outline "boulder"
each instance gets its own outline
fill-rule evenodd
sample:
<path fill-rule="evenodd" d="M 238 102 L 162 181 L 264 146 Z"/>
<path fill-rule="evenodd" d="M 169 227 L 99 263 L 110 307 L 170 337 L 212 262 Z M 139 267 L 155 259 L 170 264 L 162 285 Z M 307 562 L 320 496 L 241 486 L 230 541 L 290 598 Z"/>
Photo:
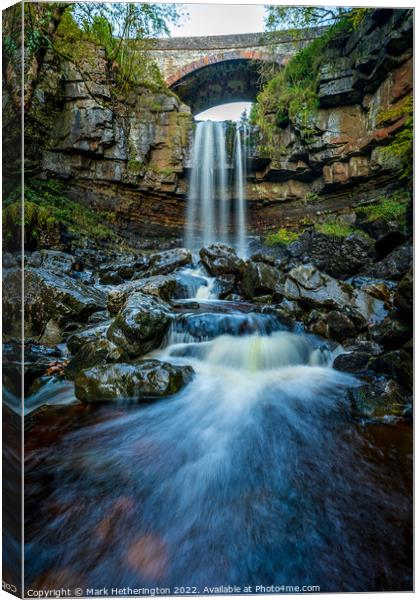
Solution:
<path fill-rule="evenodd" d="M 99 279 L 100 283 L 105 284 L 113 284 L 117 285 L 122 283 L 125 281 L 124 280 L 121 276 L 118 271 L 111 270 L 105 269 L 101 269 L 99 275 Z"/>
<path fill-rule="evenodd" d="M 340 311 L 334 310 L 326 314 L 327 336 L 329 338 L 341 342 L 356 335 L 356 328 L 353 322 L 347 315 Z"/>
<path fill-rule="evenodd" d="M 360 373 L 366 371 L 370 356 L 368 353 L 362 352 L 351 352 L 347 353 L 343 353 L 336 357 L 333 364 L 333 368 L 337 370 L 352 373 Z"/>
<path fill-rule="evenodd" d="M 138 401 L 146 400 L 168 396 L 176 393 L 191 381 L 194 374 L 192 367 L 188 366 L 176 366 L 156 360 L 146 360 L 136 363 L 120 363 L 113 365 L 101 365 L 79 372 L 75 379 L 75 396 L 81 400 L 89 402 L 98 402 L 131 399 Z"/>
<path fill-rule="evenodd" d="M 375 378 L 371 378 L 360 387 L 350 389 L 349 394 L 353 412 L 355 416 L 375 422 L 380 422 L 391 423 L 410 419 L 412 403 L 412 397 L 395 381 L 391 379 L 387 380 Z"/>
<path fill-rule="evenodd" d="M 376 298 L 386 302 L 390 300 L 394 289 L 396 287 L 396 283 L 392 281 L 379 279 L 371 277 L 357 276 L 348 280 L 348 283 L 362 290 Z"/>
<path fill-rule="evenodd" d="M 302 265 L 291 270 L 287 275 L 284 287 L 284 296 L 290 300 L 296 300 L 304 307 L 344 310 L 354 323 L 360 327 L 380 322 L 388 315 L 383 302 L 356 288 L 347 283 L 337 280 L 324 273 L 322 273 L 312 265 Z"/>
<path fill-rule="evenodd" d="M 314 231 L 306 231 L 294 242 L 287 247 L 291 257 L 300 259 L 309 262 L 322 271 L 336 278 L 345 279 L 359 272 L 375 259 L 376 255 L 373 240 L 361 232 L 355 232 L 345 238 L 321 233 Z"/>
<path fill-rule="evenodd" d="M 131 357 L 137 357 L 145 354 L 158 347 L 169 327 L 171 320 L 169 306 L 160 299 L 138 292 L 136 292 L 129 297 L 125 305 L 117 315 L 108 330 L 107 335 L 108 339 L 121 348 Z"/>
<path fill-rule="evenodd" d="M 402 346 L 412 338 L 413 332 L 411 325 L 404 321 L 391 317 L 386 319 L 381 323 L 370 329 L 369 335 L 371 339 L 385 347 L 388 350 L 394 350 L 399 348 Z"/>
<path fill-rule="evenodd" d="M 67 346 L 70 352 L 73 354 L 77 353 L 84 345 L 90 342 L 95 342 L 106 338 L 107 332 L 113 320 L 109 320 L 76 332 L 69 337 L 67 341 Z"/>
<path fill-rule="evenodd" d="M 364 274 L 378 278 L 398 281 L 402 279 L 405 274 L 410 268 L 412 266 L 413 256 L 412 245 L 408 243 L 400 246 L 391 252 L 382 260 L 376 263 L 364 272 Z"/>
<path fill-rule="evenodd" d="M 102 262 L 99 272 L 101 282 L 105 284 L 108 283 L 120 283 L 124 280 L 131 279 L 137 274 L 143 276 L 150 263 L 149 257 L 140 255 L 119 255 L 114 257 L 112 261 L 110 261 L 108 256 L 103 264 Z M 114 281 L 118 278 L 122 281 Z"/>
<path fill-rule="evenodd" d="M 202 262 L 210 274 L 215 276 L 227 274 L 232 274 L 239 275 L 244 265 L 244 261 L 238 257 L 234 249 L 225 244 L 219 243 L 214 243 L 207 247 L 201 249 L 199 253 Z"/>
<path fill-rule="evenodd" d="M 99 364 L 108 363 L 115 363 L 124 359 L 124 350 L 115 345 L 116 344 L 105 338 L 104 338 L 88 342 L 82 346 L 71 360 L 66 370 L 67 376 L 71 376 L 83 369 L 87 369 Z"/>
<path fill-rule="evenodd" d="M 234 291 L 235 287 L 236 280 L 234 274 L 227 274 L 218 276 L 216 280 L 213 288 L 219 299 L 225 299 L 227 295 L 232 293 Z"/>
<path fill-rule="evenodd" d="M 138 292 L 160 298 L 166 301 L 174 297 L 177 284 L 177 280 L 175 276 L 170 275 L 168 276 L 158 275 L 124 283 L 114 288 L 109 292 L 108 297 L 107 306 L 110 314 L 114 315 L 119 312 L 124 305 L 128 297 L 132 294 Z"/>
<path fill-rule="evenodd" d="M 371 359 L 369 362 L 369 368 L 375 372 L 386 375 L 401 384 L 407 389 L 411 391 L 413 388 L 413 366 L 412 341 L 404 345 L 401 349 L 395 350 Z"/>
<path fill-rule="evenodd" d="M 409 271 L 403 277 L 398 285 L 395 296 L 394 303 L 398 311 L 402 317 L 411 321 L 413 317 L 413 268 L 411 267 Z"/>
<path fill-rule="evenodd" d="M 27 258 L 26 263 L 29 267 L 42 268 L 50 272 L 60 275 L 66 274 L 67 275 L 71 273 L 76 262 L 76 258 L 72 255 L 60 251 L 50 250 L 45 250 L 45 249 L 38 252 L 34 252 Z"/>
<path fill-rule="evenodd" d="M 192 263 L 192 254 L 187 248 L 175 248 L 151 255 L 148 268 L 146 274 L 150 276 L 157 275 L 165 275 L 171 273 L 181 267 Z"/>
<path fill-rule="evenodd" d="M 85 286 L 67 275 L 59 276 L 45 269 L 29 268 L 25 270 L 24 287 L 25 295 L 24 299 L 25 307 L 24 315 L 25 325 L 25 337 L 36 337 L 41 336 L 48 322 L 52 319 L 61 325 L 70 321 L 85 322 L 91 314 L 106 307 L 106 297 L 104 293 L 92 287 Z M 3 308 L 4 330 L 7 334 L 21 337 L 19 307 L 21 303 L 21 271 L 17 269 L 5 271 L 3 277 Z"/>
<path fill-rule="evenodd" d="M 282 294 L 285 277 L 277 268 L 265 262 L 255 262 L 249 261 L 244 267 L 242 272 L 241 289 L 244 296 L 249 299 L 255 296 L 275 293 Z"/>
<path fill-rule="evenodd" d="M 95 281 L 95 279 L 92 272 L 86 271 L 72 271 L 70 274 L 72 278 L 86 285 L 91 286 L 89 285 L 94 285 Z"/>
<path fill-rule="evenodd" d="M 208 286 L 208 281 L 204 277 L 200 277 L 191 273 L 186 270 L 178 272 L 174 275 L 176 281 L 176 285 L 173 297 L 177 299 L 185 299 L 194 298 L 197 292 L 201 286 Z"/>

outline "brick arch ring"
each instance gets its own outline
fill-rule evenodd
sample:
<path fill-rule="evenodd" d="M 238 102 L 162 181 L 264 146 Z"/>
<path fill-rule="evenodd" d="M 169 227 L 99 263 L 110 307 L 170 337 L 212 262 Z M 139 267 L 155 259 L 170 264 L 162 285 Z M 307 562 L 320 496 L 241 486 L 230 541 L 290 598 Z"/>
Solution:
<path fill-rule="evenodd" d="M 241 59 L 245 60 L 268 61 L 274 59 L 266 53 L 255 50 L 235 50 L 220 53 L 207 55 L 184 66 L 179 69 L 173 74 L 166 79 L 166 84 L 170 87 L 172 86 L 181 79 L 195 71 L 208 66 L 222 62 Z M 283 63 L 276 58 L 276 62 Z"/>

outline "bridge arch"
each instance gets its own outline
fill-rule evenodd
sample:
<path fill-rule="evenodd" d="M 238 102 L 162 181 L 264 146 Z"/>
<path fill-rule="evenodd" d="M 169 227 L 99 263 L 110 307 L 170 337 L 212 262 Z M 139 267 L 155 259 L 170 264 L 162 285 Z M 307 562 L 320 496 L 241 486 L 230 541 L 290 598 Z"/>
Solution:
<path fill-rule="evenodd" d="M 238 101 L 254 101 L 259 88 L 258 64 L 262 61 L 270 60 L 278 64 L 283 64 L 295 54 L 298 48 L 304 46 L 322 33 L 323 29 L 309 29 L 291 33 L 287 31 L 277 32 L 274 40 L 261 33 L 238 34 L 225 36 L 218 36 L 171 38 L 154 40 L 151 54 L 159 67 L 167 84 L 191 109 L 194 114 L 219 104 Z"/>
<path fill-rule="evenodd" d="M 197 114 L 209 108 L 222 104 L 241 101 L 255 101 L 260 85 L 260 78 L 258 65 L 260 61 L 270 60 L 268 55 L 260 51 L 252 50 L 234 50 L 228 52 L 207 55 L 199 59 L 182 66 L 166 80 L 167 84 L 180 98 L 184 102 L 190 106 L 193 114 Z"/>

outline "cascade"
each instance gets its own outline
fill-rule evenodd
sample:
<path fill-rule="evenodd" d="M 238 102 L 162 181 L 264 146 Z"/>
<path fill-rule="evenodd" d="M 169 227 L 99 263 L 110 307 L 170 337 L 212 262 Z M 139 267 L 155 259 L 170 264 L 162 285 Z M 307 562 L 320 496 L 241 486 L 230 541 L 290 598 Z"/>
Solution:
<path fill-rule="evenodd" d="M 223 122 L 206 121 L 197 123 L 192 147 L 192 166 L 187 206 L 185 234 L 185 246 L 194 251 L 213 242 L 233 243 L 239 255 L 246 256 L 246 223 L 245 190 L 248 132 L 245 126 L 237 126 L 235 135 L 232 162 L 233 170 L 233 184 L 234 198 L 230 198 L 228 192 L 228 162 L 225 125 Z M 236 213 L 231 223 L 231 199 Z"/>
<path fill-rule="evenodd" d="M 244 185 L 246 178 L 246 154 L 247 132 L 245 125 L 241 136 L 241 129 L 238 125 L 236 129 L 234 152 L 235 184 L 236 218 L 236 248 L 239 256 L 245 257 L 246 251 L 246 211 L 244 193 Z"/>

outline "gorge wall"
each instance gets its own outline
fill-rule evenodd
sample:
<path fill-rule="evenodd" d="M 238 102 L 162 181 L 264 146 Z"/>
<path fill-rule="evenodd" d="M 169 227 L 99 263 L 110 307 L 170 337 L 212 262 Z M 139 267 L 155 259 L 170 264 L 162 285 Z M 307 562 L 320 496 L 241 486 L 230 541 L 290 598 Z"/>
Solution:
<path fill-rule="evenodd" d="M 304 223 L 337 216 L 351 219 L 355 207 L 363 202 L 372 200 L 396 183 L 396 164 L 384 151 L 393 134 L 403 127 L 405 118 L 398 110 L 412 93 L 412 47 L 413 23 L 411 10 L 377 10 L 352 35 L 346 35 L 328 51 L 328 61 L 323 65 L 319 90 L 319 107 L 313 115 L 314 135 L 306 139 L 297 128 L 289 125 L 278 131 L 276 151 L 271 153 L 253 148 L 246 191 L 250 230 L 260 232 L 284 226 L 294 228 Z M 37 86 L 33 113 L 48 113 L 48 122 L 43 126 L 48 135 L 27 141 L 32 150 L 35 174 L 45 178 L 58 178 L 64 182 L 69 195 L 99 212 L 126 235 L 165 236 L 180 235 L 183 229 L 188 183 L 188 155 L 192 137 L 193 121 L 190 109 L 170 91 L 139 88 L 124 97 L 116 97 L 113 91 L 115 73 L 100 48 L 92 47 L 92 55 L 86 57 L 89 80 L 84 79 L 70 64 L 47 57 Z M 390 109 L 394 115 L 384 120 L 382 114 Z"/>

